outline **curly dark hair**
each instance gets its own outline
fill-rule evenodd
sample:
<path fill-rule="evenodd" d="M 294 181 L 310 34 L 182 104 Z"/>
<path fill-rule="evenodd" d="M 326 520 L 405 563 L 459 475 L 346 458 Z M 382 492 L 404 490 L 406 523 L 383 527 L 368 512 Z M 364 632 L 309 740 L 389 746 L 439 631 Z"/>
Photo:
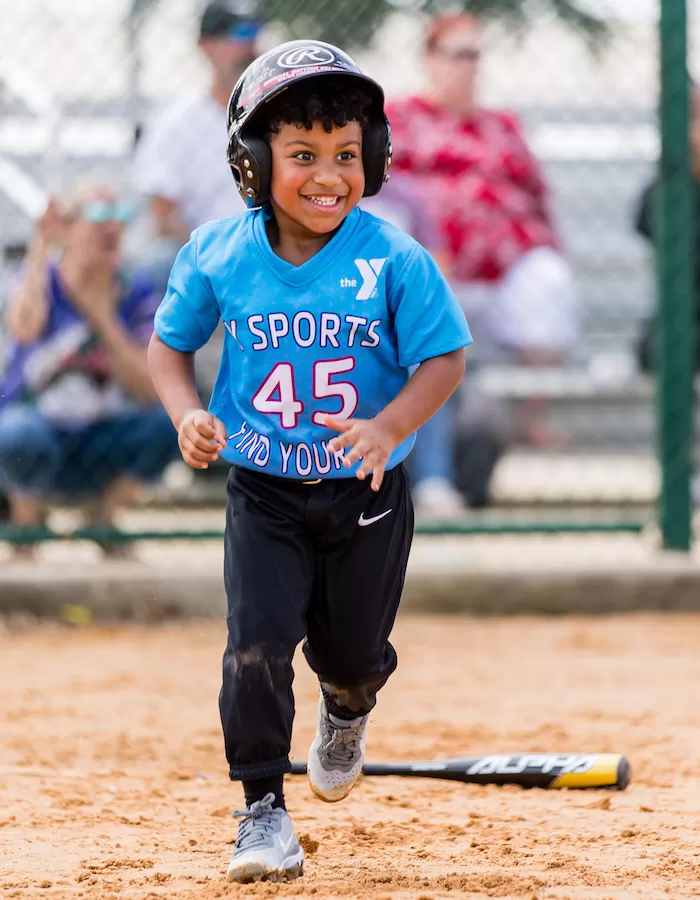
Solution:
<path fill-rule="evenodd" d="M 284 124 L 293 124 L 311 131 L 315 122 L 320 122 L 326 133 L 331 133 L 334 128 L 341 128 L 351 122 L 357 122 L 363 131 L 369 122 L 367 111 L 372 103 L 371 99 L 352 84 L 342 81 L 342 75 L 332 78 L 316 79 L 292 86 L 275 97 L 260 109 L 251 123 L 252 130 L 265 140 L 269 140 L 273 135 L 278 134 Z"/>

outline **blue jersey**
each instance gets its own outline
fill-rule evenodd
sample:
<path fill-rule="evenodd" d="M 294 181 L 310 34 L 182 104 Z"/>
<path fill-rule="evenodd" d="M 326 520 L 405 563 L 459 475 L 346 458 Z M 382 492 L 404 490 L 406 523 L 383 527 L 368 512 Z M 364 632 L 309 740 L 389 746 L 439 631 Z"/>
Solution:
<path fill-rule="evenodd" d="M 156 313 L 155 330 L 162 341 L 177 351 L 193 352 L 205 345 L 221 318 L 225 327 L 224 348 L 209 410 L 227 426 L 228 443 L 222 455 L 234 464 L 278 476 L 302 479 L 350 477 L 358 467 L 342 467 L 343 451 L 331 452 L 327 443 L 336 433 L 323 424 L 323 416 L 372 418 L 403 389 L 413 367 L 427 359 L 459 349 L 472 342 L 468 326 L 454 296 L 429 254 L 412 238 L 378 218 L 355 207 L 329 242 L 307 262 L 297 268 L 274 254 L 266 234 L 267 209 L 209 223 L 197 229 L 174 263 L 165 297 Z M 387 466 L 392 468 L 407 456 L 416 438 L 414 434 L 395 449 Z"/>

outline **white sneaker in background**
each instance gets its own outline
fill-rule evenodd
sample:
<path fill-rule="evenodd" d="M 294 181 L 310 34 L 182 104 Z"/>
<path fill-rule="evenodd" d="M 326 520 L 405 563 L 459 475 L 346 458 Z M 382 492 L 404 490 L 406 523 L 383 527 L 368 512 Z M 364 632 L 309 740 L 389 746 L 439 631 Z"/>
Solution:
<path fill-rule="evenodd" d="M 424 479 L 413 488 L 413 498 L 417 517 L 436 520 L 457 518 L 465 514 L 467 507 L 461 495 L 453 485 L 445 478 L 436 477 Z"/>

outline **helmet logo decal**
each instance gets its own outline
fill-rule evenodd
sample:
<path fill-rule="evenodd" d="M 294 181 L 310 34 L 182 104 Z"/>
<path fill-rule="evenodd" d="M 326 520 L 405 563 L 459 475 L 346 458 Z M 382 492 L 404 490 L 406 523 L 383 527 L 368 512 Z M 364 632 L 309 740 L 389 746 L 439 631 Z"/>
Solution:
<path fill-rule="evenodd" d="M 331 51 L 323 47 L 307 46 L 305 47 L 297 47 L 282 54 L 278 60 L 278 65 L 283 68 L 295 68 L 302 67 L 314 64 L 319 65 L 326 65 L 335 62 L 335 56 Z"/>
<path fill-rule="evenodd" d="M 371 106 L 363 155 L 365 171 L 365 197 L 377 193 L 386 179 L 391 161 L 390 130 L 384 111 L 384 94 L 379 84 L 365 75 L 343 50 L 323 42 L 308 38 L 304 40 L 289 41 L 269 50 L 249 65 L 239 78 L 229 100 L 227 112 L 228 145 L 227 156 L 238 189 L 248 208 L 259 207 L 269 199 L 271 174 L 269 148 L 251 126 L 251 119 L 259 110 L 291 84 L 307 78 L 344 76 L 346 83 L 355 83 L 369 96 Z M 361 274 L 367 284 L 363 291 L 370 291 L 380 272 L 371 268 Z"/>

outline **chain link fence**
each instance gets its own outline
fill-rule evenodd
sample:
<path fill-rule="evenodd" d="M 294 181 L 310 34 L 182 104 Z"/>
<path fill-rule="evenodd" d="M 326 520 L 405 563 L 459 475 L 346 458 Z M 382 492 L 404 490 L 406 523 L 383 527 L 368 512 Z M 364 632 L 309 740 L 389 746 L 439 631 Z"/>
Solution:
<path fill-rule="evenodd" d="M 639 231 L 644 192 L 654 179 L 660 151 L 655 109 L 658 96 L 658 29 L 656 3 L 631 0 L 588 3 L 580 16 L 565 3 L 482 2 L 471 7 L 485 14 L 475 66 L 477 107 L 513 113 L 546 187 L 555 230 L 571 281 L 538 266 L 513 289 L 532 301 L 529 319 L 553 313 L 569 336 L 550 353 L 537 354 L 509 339 L 498 340 L 509 303 L 483 312 L 494 301 L 494 275 L 486 291 L 469 293 L 476 341 L 467 383 L 453 407 L 454 482 L 466 509 L 426 503 L 426 518 L 455 519 L 469 527 L 516 527 L 524 521 L 575 527 L 584 521 L 632 526 L 649 513 L 660 489 L 647 341 L 655 302 L 651 242 Z M 86 212 L 89 224 L 121 229 L 130 313 L 121 323 L 134 344 L 144 340 L 172 258 L 186 231 L 204 220 L 240 210 L 226 165 L 224 111 L 210 95 L 211 61 L 198 45 L 203 5 L 189 0 L 101 0 L 27 0 L 4 8 L 0 25 L 0 223 L 2 303 L 27 279 L 38 228 L 79 227 L 42 220 L 49 198 L 59 197 L 59 213 Z M 45 290 L 61 308 L 48 314 L 17 366 L 16 345 L 6 325 L 0 332 L 0 365 L 5 385 L 0 414 L 0 445 L 22 457 L 0 488 L 8 496 L 21 467 L 63 472 L 58 481 L 34 477 L 29 495 L 87 510 L 89 522 L 108 531 L 116 510 L 129 500 L 125 491 L 102 503 L 121 473 L 150 485 L 145 498 L 164 509 L 183 504 L 221 504 L 224 466 L 196 476 L 179 464 L 173 435 L 159 413 L 147 412 L 149 389 L 125 371 L 130 357 L 91 318 L 66 312 L 70 293 L 46 256 Z M 291 36 L 321 37 L 341 44 L 384 86 L 391 108 L 435 90 L 423 57 L 426 23 L 439 9 L 404 0 L 314 3 L 309 0 L 280 0 L 260 8 L 265 25 L 257 40 L 263 49 Z M 490 152 L 487 133 L 473 171 L 487 183 L 517 178 L 507 152 Z M 217 370 L 222 337 L 217 334 L 197 358 L 198 379 L 205 399 Z M 71 421 L 77 408 L 89 418 L 90 403 L 96 407 L 89 453 Z M 436 234 L 446 229 L 441 209 L 424 200 Z M 401 180 L 402 161 L 415 147 L 400 145 L 400 128 L 396 135 L 397 183 Z M 34 511 L 19 509 L 15 524 L 41 524 Z M 541 303 L 539 278 L 561 303 Z M 36 411 L 49 413 L 50 429 L 37 424 Z M 448 233 L 441 247 L 447 258 L 453 250 Z M 232 60 L 220 57 L 215 62 L 223 71 Z M 92 302 L 87 289 L 77 307 Z M 151 197 L 166 201 L 153 211 Z M 698 23 L 690 19 L 691 42 Z"/>

